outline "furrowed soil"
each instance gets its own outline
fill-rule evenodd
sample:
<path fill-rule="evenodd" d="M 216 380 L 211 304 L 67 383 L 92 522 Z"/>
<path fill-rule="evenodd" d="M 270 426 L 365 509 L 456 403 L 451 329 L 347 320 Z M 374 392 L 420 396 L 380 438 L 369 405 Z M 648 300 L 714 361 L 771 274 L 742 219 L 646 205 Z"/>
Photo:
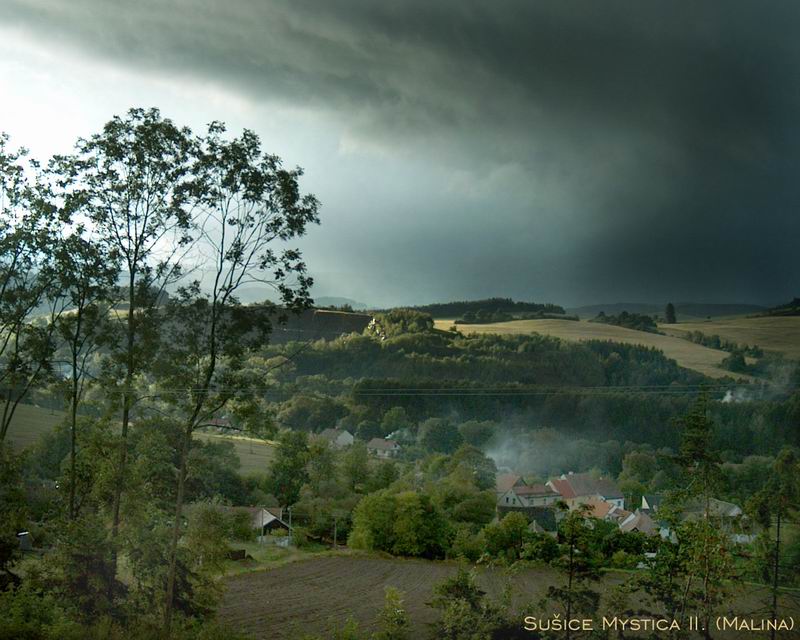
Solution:
<path fill-rule="evenodd" d="M 376 618 L 384 605 L 384 588 L 392 586 L 405 593 L 404 606 L 412 623 L 410 637 L 415 639 L 432 638 L 430 624 L 438 620 L 439 612 L 428 605 L 433 597 L 433 585 L 456 573 L 458 566 L 455 562 L 435 562 L 420 560 L 356 556 L 332 556 L 287 564 L 273 569 L 237 575 L 226 579 L 227 590 L 219 611 L 219 618 L 226 625 L 249 633 L 259 639 L 295 639 L 311 633 L 327 639 L 351 617 L 357 622 L 361 633 L 377 630 Z M 512 585 L 512 603 L 522 626 L 523 607 L 538 617 L 548 614 L 538 604 L 549 586 L 560 582 L 557 574 L 549 566 L 525 569 L 511 574 L 499 568 L 482 568 L 478 570 L 479 585 L 494 599 L 500 599 L 507 585 Z M 731 585 L 735 592 L 723 608 L 732 615 L 756 617 L 767 595 L 763 587 L 741 584 Z M 635 574 L 628 572 L 611 572 L 595 588 L 607 597 L 617 585 L 632 579 Z M 782 598 L 783 614 L 798 616 L 797 593 Z M 758 633 L 725 631 L 725 638 L 754 638 Z M 606 612 L 606 616 L 625 615 L 620 611 Z"/>
<path fill-rule="evenodd" d="M 404 605 L 410 616 L 412 627 L 410 638 L 429 638 L 429 624 L 438 619 L 438 611 L 427 605 L 433 597 L 432 585 L 456 574 L 458 564 L 409 559 L 358 557 L 327 557 L 291 563 L 274 569 L 235 576 L 226 580 L 227 589 L 219 613 L 220 620 L 231 627 L 253 634 L 256 638 L 285 639 L 302 637 L 303 632 L 330 637 L 334 629 L 342 627 L 350 616 L 354 618 L 362 631 L 375 631 L 377 617 L 384 603 L 385 588 L 391 586 L 404 592 Z M 537 570 L 535 580 L 521 580 L 525 598 L 532 602 L 542 597 L 553 574 L 549 569 Z M 507 579 L 500 570 L 482 570 L 479 575 L 480 585 L 493 597 L 500 597 Z"/>

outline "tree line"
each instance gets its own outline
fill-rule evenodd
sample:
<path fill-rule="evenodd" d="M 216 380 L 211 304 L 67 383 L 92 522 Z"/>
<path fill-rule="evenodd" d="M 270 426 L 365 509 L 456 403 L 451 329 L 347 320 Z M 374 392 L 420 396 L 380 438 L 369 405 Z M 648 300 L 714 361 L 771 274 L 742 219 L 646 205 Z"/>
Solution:
<path fill-rule="evenodd" d="M 99 133 L 77 141 L 72 153 L 53 157 L 45 164 L 27 158 L 25 151 L 12 149 L 7 135 L 0 138 L 0 390 L 4 399 L 0 428 L 2 454 L 14 459 L 5 442 L 17 408 L 35 388 L 49 384 L 62 393 L 68 406 L 70 441 L 66 505 L 54 517 L 67 533 L 55 552 L 69 555 L 80 542 L 68 533 L 85 536 L 89 521 L 96 550 L 83 559 L 96 567 L 90 580 L 103 582 L 91 607 L 104 602 L 112 619 L 123 618 L 123 585 L 118 581 L 120 552 L 131 558 L 141 521 L 172 524 L 159 534 L 169 541 L 158 562 L 167 568 L 149 583 L 165 630 L 171 629 L 175 610 L 191 596 L 192 585 L 180 542 L 187 532 L 183 514 L 193 433 L 231 403 L 246 404 L 248 380 L 242 377 L 243 354 L 251 344 L 261 344 L 271 328 L 265 313 L 257 324 L 242 309 L 236 296 L 242 286 L 258 281 L 272 287 L 284 313 L 308 307 L 311 282 L 300 252 L 289 243 L 318 221 L 318 200 L 300 190 L 301 169 L 286 169 L 278 157 L 265 152 L 252 130 L 231 138 L 221 122 L 213 122 L 199 135 L 164 118 L 157 109 L 133 109 L 108 121 Z M 173 469 L 172 505 L 139 513 L 136 506 L 137 458 L 130 434 L 152 421 L 160 425 L 152 438 L 166 438 L 164 463 Z M 86 479 L 89 450 L 107 464 L 95 482 L 104 483 L 104 491 L 79 491 Z M 81 417 L 90 402 L 97 417 L 85 428 Z M 9 551 L 4 544 L 3 570 L 8 568 Z M 4 531 L 6 541 L 17 532 Z"/>

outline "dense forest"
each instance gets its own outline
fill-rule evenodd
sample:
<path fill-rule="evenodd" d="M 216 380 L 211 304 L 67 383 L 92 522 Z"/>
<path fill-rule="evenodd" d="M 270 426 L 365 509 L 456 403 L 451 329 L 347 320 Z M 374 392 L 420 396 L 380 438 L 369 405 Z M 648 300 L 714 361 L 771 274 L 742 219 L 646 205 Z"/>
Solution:
<path fill-rule="evenodd" d="M 795 316 L 800 315 L 800 298 L 794 298 L 793 300 L 787 303 L 770 308 L 759 315 L 774 316 Z"/>
<path fill-rule="evenodd" d="M 476 313 L 481 310 L 491 310 L 497 312 L 503 312 L 516 315 L 525 312 L 559 314 L 564 314 L 565 310 L 561 306 L 550 303 L 541 303 L 518 301 L 508 298 L 501 298 L 497 297 L 479 300 L 457 301 L 424 305 L 411 307 L 411 309 L 428 314 L 436 318 L 455 318 L 460 317 L 469 312 Z"/>
<path fill-rule="evenodd" d="M 631 329 L 653 333 L 661 333 L 658 329 L 657 323 L 654 317 L 648 315 L 628 312 L 623 310 L 617 315 L 607 315 L 604 311 L 600 311 L 590 322 L 594 322 L 613 325 Z"/>

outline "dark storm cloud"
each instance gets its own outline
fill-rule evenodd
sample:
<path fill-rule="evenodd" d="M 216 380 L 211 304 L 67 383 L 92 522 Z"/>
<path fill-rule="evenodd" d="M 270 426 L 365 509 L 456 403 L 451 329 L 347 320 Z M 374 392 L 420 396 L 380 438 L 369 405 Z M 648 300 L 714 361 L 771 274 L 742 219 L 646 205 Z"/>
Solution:
<path fill-rule="evenodd" d="M 431 231 L 415 250 L 423 252 L 452 243 L 454 255 L 472 251 L 497 268 L 468 274 L 475 295 L 496 292 L 498 272 L 507 277 L 503 292 L 524 296 L 530 279 L 559 263 L 550 297 L 590 300 L 616 297 L 774 300 L 794 294 L 800 271 L 793 249 L 800 234 L 798 172 L 800 85 L 800 4 L 793 2 L 506 1 L 502 2 L 420 1 L 249 0 L 115 3 L 96 0 L 6 2 L 0 8 L 0 19 L 53 45 L 63 45 L 140 69 L 215 82 L 258 99 L 311 108 L 335 116 L 355 143 L 388 149 L 459 171 L 466 184 L 479 184 L 499 168 L 512 168 L 511 176 L 483 200 L 492 211 L 464 208 L 458 195 L 440 204 L 442 217 L 452 219 L 457 208 L 487 226 L 508 224 L 508 235 L 493 228 L 489 248 L 463 230 Z M 526 223 L 534 238 L 526 247 L 517 240 Z M 535 204 L 541 191 L 549 192 L 545 204 Z"/>

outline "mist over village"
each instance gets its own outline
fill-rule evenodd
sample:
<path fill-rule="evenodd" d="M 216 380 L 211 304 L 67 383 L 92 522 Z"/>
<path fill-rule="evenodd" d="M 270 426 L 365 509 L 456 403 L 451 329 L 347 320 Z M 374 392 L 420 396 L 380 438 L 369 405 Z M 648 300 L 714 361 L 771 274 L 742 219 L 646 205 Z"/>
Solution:
<path fill-rule="evenodd" d="M 0 21 L 0 640 L 408 640 L 794 638 L 800 621 L 800 238 L 799 4 L 784 1 L 645 4 L 628 0 L 537 2 L 211 0 L 111 3 L 95 0 L 2 0 Z"/>

